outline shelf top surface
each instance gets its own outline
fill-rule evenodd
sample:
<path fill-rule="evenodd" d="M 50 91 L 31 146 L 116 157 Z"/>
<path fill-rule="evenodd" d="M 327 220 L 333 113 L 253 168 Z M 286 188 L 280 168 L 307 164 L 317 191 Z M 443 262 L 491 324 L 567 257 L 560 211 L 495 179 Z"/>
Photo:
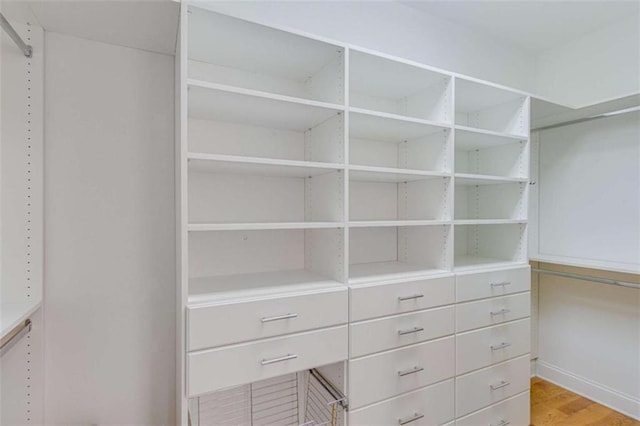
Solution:
<path fill-rule="evenodd" d="M 345 285 L 331 279 L 306 270 L 288 270 L 282 271 L 194 278 L 189 279 L 189 288 L 188 305 L 193 306 L 204 304 L 261 298 L 278 297 L 288 294 L 308 293 L 328 291 L 333 291 L 346 288 Z"/>
<path fill-rule="evenodd" d="M 410 169 L 401 169 L 373 166 L 366 166 L 350 165 L 349 179 L 353 181 L 382 182 L 388 182 L 393 183 L 431 179 L 446 178 L 451 175 L 443 172 L 435 172 Z"/>
<path fill-rule="evenodd" d="M 307 229 L 331 229 L 344 228 L 343 222 L 253 222 L 241 223 L 235 222 L 233 223 L 192 223 L 188 224 L 188 230 L 194 232 L 219 231 L 250 230 L 284 230 Z"/>
<path fill-rule="evenodd" d="M 465 150 L 472 150 L 518 143 L 522 141 L 527 141 L 527 137 L 491 131 L 456 125 L 455 140 L 455 145 L 456 149 Z"/>
<path fill-rule="evenodd" d="M 526 178 L 519 178 L 503 176 L 483 175 L 475 174 L 459 173 L 455 173 L 455 184 L 463 186 L 490 185 L 497 184 L 524 183 L 528 181 Z"/>
<path fill-rule="evenodd" d="M 306 37 L 228 16 L 196 7 L 191 7 L 189 18 L 189 58 L 195 60 L 298 81 L 303 81 L 320 70 L 325 65 L 338 56 L 343 51 L 341 47 Z"/>
<path fill-rule="evenodd" d="M 419 226 L 433 226 L 448 225 L 452 222 L 444 220 L 353 220 L 349 222 L 349 227 L 353 228 L 374 227 L 396 227 Z"/>
<path fill-rule="evenodd" d="M 316 126 L 344 110 L 342 106 L 252 90 L 192 80 L 189 80 L 188 107 L 188 114 L 190 118 L 237 123 L 277 129 L 290 130 L 303 132 Z"/>
<path fill-rule="evenodd" d="M 411 140 L 440 132 L 446 134 L 449 125 L 444 123 L 440 123 L 392 114 L 382 113 L 356 108 L 350 108 L 349 120 L 350 126 L 349 132 L 350 137 L 396 143 L 406 140 Z"/>
<path fill-rule="evenodd" d="M 292 160 L 282 160 L 266 158 L 250 157 L 196 153 L 188 153 L 189 169 L 192 171 L 212 173 L 231 174 L 248 174 L 264 176 L 297 177 L 302 178 L 336 172 L 344 169 L 343 165 L 332 163 L 327 163 L 311 162 Z"/>
<path fill-rule="evenodd" d="M 393 261 L 379 262 L 352 264 L 349 267 L 349 284 L 360 284 L 372 282 L 407 278 L 426 277 L 450 273 L 449 271 L 438 269 L 431 269 L 422 265 L 417 265 L 403 262 Z"/>
<path fill-rule="evenodd" d="M 490 269 L 500 267 L 514 266 L 522 264 L 526 265 L 527 261 L 514 261 L 503 259 L 478 256 L 462 255 L 456 255 L 454 261 L 454 272 L 460 272 L 478 269 Z"/>

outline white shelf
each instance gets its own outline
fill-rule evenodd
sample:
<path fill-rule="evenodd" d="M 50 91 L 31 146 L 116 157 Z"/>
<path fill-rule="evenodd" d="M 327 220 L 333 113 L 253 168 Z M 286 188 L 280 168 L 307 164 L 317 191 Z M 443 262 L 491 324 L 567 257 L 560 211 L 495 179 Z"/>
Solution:
<path fill-rule="evenodd" d="M 370 166 L 350 165 L 350 180 L 357 181 L 380 182 L 401 182 L 449 177 L 451 176 L 449 173 L 425 171 L 410 169 L 401 169 L 384 167 Z"/>
<path fill-rule="evenodd" d="M 456 125 L 455 142 L 456 149 L 465 150 L 472 150 L 517 143 L 521 141 L 526 141 L 529 139 L 525 136 L 517 135 L 506 133 L 498 132 L 459 125 Z"/>
<path fill-rule="evenodd" d="M 0 304 L 0 330 L 1 328 L 0 339 L 5 336 L 18 325 L 27 319 L 41 307 L 41 301 L 36 302 L 14 303 L 4 303 Z"/>
<path fill-rule="evenodd" d="M 450 221 L 438 220 L 356 220 L 349 222 L 349 227 L 354 228 L 379 227 L 396 227 L 419 226 L 428 226 L 447 225 L 451 223 Z"/>
<path fill-rule="evenodd" d="M 387 262 L 378 262 L 355 264 L 349 265 L 349 284 L 355 284 L 376 281 L 405 278 L 426 277 L 439 274 L 447 273 L 448 271 L 437 269 L 433 269 L 425 268 L 425 266 L 395 261 L 389 261 Z"/>
<path fill-rule="evenodd" d="M 508 183 L 524 183 L 528 181 L 528 179 L 521 178 L 517 178 L 501 176 L 495 176 L 476 174 L 459 173 L 455 173 L 455 185 L 465 185 L 469 186 L 482 185 L 501 184 Z"/>
<path fill-rule="evenodd" d="M 217 173 L 242 174 L 248 174 L 270 176 L 297 177 L 304 177 L 315 176 L 338 171 L 344 169 L 343 165 L 332 163 L 313 162 L 293 160 L 284 160 L 267 158 L 212 154 L 198 153 L 189 153 L 188 156 L 190 170 Z"/>
<path fill-rule="evenodd" d="M 344 111 L 344 107 L 340 105 L 269 93 L 261 91 L 190 79 L 188 79 L 188 114 L 190 118 L 240 123 L 272 128 L 304 131 L 321 123 L 333 116 Z"/>
<path fill-rule="evenodd" d="M 486 257 L 465 255 L 463 256 L 455 256 L 454 263 L 454 272 L 459 272 L 467 270 L 471 270 L 481 268 L 503 267 L 522 264 L 526 264 L 526 262 L 516 261 L 512 261 L 503 259 Z"/>
<path fill-rule="evenodd" d="M 266 222 L 264 223 L 190 223 L 188 226 L 188 231 L 193 232 L 224 231 L 247 230 L 280 230 L 303 229 L 321 229 L 344 228 L 343 222 L 274 222 L 272 223 Z"/>
<path fill-rule="evenodd" d="M 379 140 L 396 140 L 396 142 L 406 139 L 411 139 L 441 131 L 451 128 L 451 124 L 378 111 L 355 107 L 350 107 L 350 128 L 354 132 L 352 136 L 368 139 Z"/>
<path fill-rule="evenodd" d="M 460 78 L 456 78 L 456 111 L 463 112 L 472 112 L 484 110 L 497 106 L 502 105 L 525 98 L 523 94 L 507 90 L 490 85 L 467 80 Z"/>
<path fill-rule="evenodd" d="M 457 219 L 452 222 L 456 225 L 489 225 L 512 224 L 526 224 L 528 220 L 524 219 Z"/>
<path fill-rule="evenodd" d="M 316 292 L 344 288 L 343 284 L 326 277 L 304 270 L 289 270 L 283 271 L 243 274 L 193 278 L 189 279 L 189 290 L 188 305 L 193 305 L 240 299 L 249 299 L 278 296 L 295 293 Z"/>

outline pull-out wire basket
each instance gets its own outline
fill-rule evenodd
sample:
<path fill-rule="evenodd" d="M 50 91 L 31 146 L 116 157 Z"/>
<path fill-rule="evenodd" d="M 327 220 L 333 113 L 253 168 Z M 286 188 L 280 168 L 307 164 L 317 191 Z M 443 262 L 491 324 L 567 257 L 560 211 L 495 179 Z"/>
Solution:
<path fill-rule="evenodd" d="M 311 369 L 220 391 L 190 399 L 189 419 L 191 426 L 344 426 L 344 414 L 348 406 L 346 396 L 316 369 Z"/>

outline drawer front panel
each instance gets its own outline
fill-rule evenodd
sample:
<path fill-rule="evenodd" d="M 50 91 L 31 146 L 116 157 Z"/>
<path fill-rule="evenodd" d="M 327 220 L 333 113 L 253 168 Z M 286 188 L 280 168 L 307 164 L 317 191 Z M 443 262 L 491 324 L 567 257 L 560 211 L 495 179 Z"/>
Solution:
<path fill-rule="evenodd" d="M 457 332 L 461 332 L 502 323 L 530 316 L 530 292 L 518 294 L 509 296 L 499 297 L 472 302 L 463 303 L 456 306 L 456 324 Z"/>
<path fill-rule="evenodd" d="M 454 276 L 394 283 L 351 287 L 351 321 L 357 321 L 415 311 L 454 303 Z"/>
<path fill-rule="evenodd" d="M 530 318 L 522 320 L 456 335 L 456 374 L 461 374 L 512 358 L 530 352 Z"/>
<path fill-rule="evenodd" d="M 448 337 L 443 339 L 423 343 L 362 358 L 349 362 L 350 406 L 356 408 L 369 404 L 434 383 L 453 377 L 454 373 L 454 337 Z"/>
<path fill-rule="evenodd" d="M 454 418 L 454 380 L 452 379 L 407 394 L 357 410 L 351 411 L 349 415 L 349 426 L 382 426 L 397 425 L 403 423 L 408 426 L 423 426 L 440 425 Z"/>
<path fill-rule="evenodd" d="M 298 332 L 337 325 L 344 324 L 348 321 L 348 292 L 346 288 L 338 290 L 320 293 L 242 302 L 211 306 L 188 307 L 188 347 L 191 351 Z"/>
<path fill-rule="evenodd" d="M 452 334 L 454 333 L 454 306 L 433 309 L 362 322 L 351 325 L 350 349 L 352 357 L 357 357 L 412 344 L 418 343 Z"/>
<path fill-rule="evenodd" d="M 458 302 L 504 295 L 527 291 L 530 290 L 530 268 L 526 266 L 517 268 L 503 269 L 479 273 L 461 273 L 456 275 L 456 293 Z"/>
<path fill-rule="evenodd" d="M 348 338 L 348 329 L 346 325 L 337 327 L 231 346 L 188 354 L 188 395 L 193 396 L 233 386 L 239 385 L 345 360 L 347 356 Z"/>
<path fill-rule="evenodd" d="M 502 425 L 525 426 L 530 424 L 530 392 L 525 392 L 479 411 L 466 417 L 457 420 L 457 426 L 476 426 L 481 425 L 498 426 Z"/>
<path fill-rule="evenodd" d="M 526 355 L 509 361 L 456 378 L 456 414 L 460 417 L 520 393 L 529 389 L 530 381 L 530 357 Z"/>

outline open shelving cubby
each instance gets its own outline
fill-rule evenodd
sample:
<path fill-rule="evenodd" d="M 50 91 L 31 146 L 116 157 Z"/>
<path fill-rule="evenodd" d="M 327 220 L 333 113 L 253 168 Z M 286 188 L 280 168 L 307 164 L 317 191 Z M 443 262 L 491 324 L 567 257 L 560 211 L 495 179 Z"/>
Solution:
<path fill-rule="evenodd" d="M 221 300 L 251 298 L 262 295 L 271 295 L 311 291 L 343 286 L 343 230 L 334 228 L 320 229 L 234 230 L 197 232 L 189 232 L 189 303 L 194 304 Z"/>
<path fill-rule="evenodd" d="M 249 22 L 196 7 L 190 6 L 188 38 L 188 72 L 189 78 L 294 97 L 338 104 L 344 104 L 344 48 L 329 43 Z"/>
<path fill-rule="evenodd" d="M 451 225 L 428 225 L 420 226 L 366 227 L 349 229 L 349 284 L 356 284 L 391 279 L 431 275 L 445 272 L 451 269 L 450 256 L 452 246 Z"/>
<path fill-rule="evenodd" d="M 528 175 L 529 162 L 528 153 L 528 140 L 526 136 L 518 137 L 505 136 L 491 132 L 482 132 L 471 129 L 456 128 L 455 135 L 455 173 L 473 174 L 509 178 L 515 178 L 526 179 Z"/>
<path fill-rule="evenodd" d="M 526 223 L 506 223 L 504 224 L 458 224 L 454 225 L 455 240 L 454 271 L 459 271 L 484 267 L 489 267 L 517 263 L 526 263 Z"/>
<path fill-rule="evenodd" d="M 401 120 L 374 114 L 350 112 L 349 125 L 349 152 L 350 164 L 355 165 L 439 172 L 446 173 L 451 171 L 451 156 L 449 152 L 451 143 L 451 132 L 447 127 L 422 123 L 411 120 Z"/>
<path fill-rule="evenodd" d="M 451 77 L 417 65 L 390 59 L 355 49 L 350 49 L 349 64 L 349 102 L 352 112 L 362 112 L 373 111 L 385 114 L 392 118 L 410 117 L 439 124 L 453 123 L 451 108 Z"/>
<path fill-rule="evenodd" d="M 456 78 L 455 89 L 455 125 L 469 130 L 478 129 L 487 131 L 504 136 L 518 136 L 527 137 L 529 133 L 529 103 L 526 95 L 521 94 L 486 84 L 460 78 Z"/>
<path fill-rule="evenodd" d="M 474 177 L 463 177 L 467 175 L 455 175 L 455 185 L 454 218 L 457 224 L 464 223 L 470 223 L 511 222 L 526 221 L 527 214 L 526 193 L 528 189 L 528 183 L 524 181 L 507 181 Z"/>

